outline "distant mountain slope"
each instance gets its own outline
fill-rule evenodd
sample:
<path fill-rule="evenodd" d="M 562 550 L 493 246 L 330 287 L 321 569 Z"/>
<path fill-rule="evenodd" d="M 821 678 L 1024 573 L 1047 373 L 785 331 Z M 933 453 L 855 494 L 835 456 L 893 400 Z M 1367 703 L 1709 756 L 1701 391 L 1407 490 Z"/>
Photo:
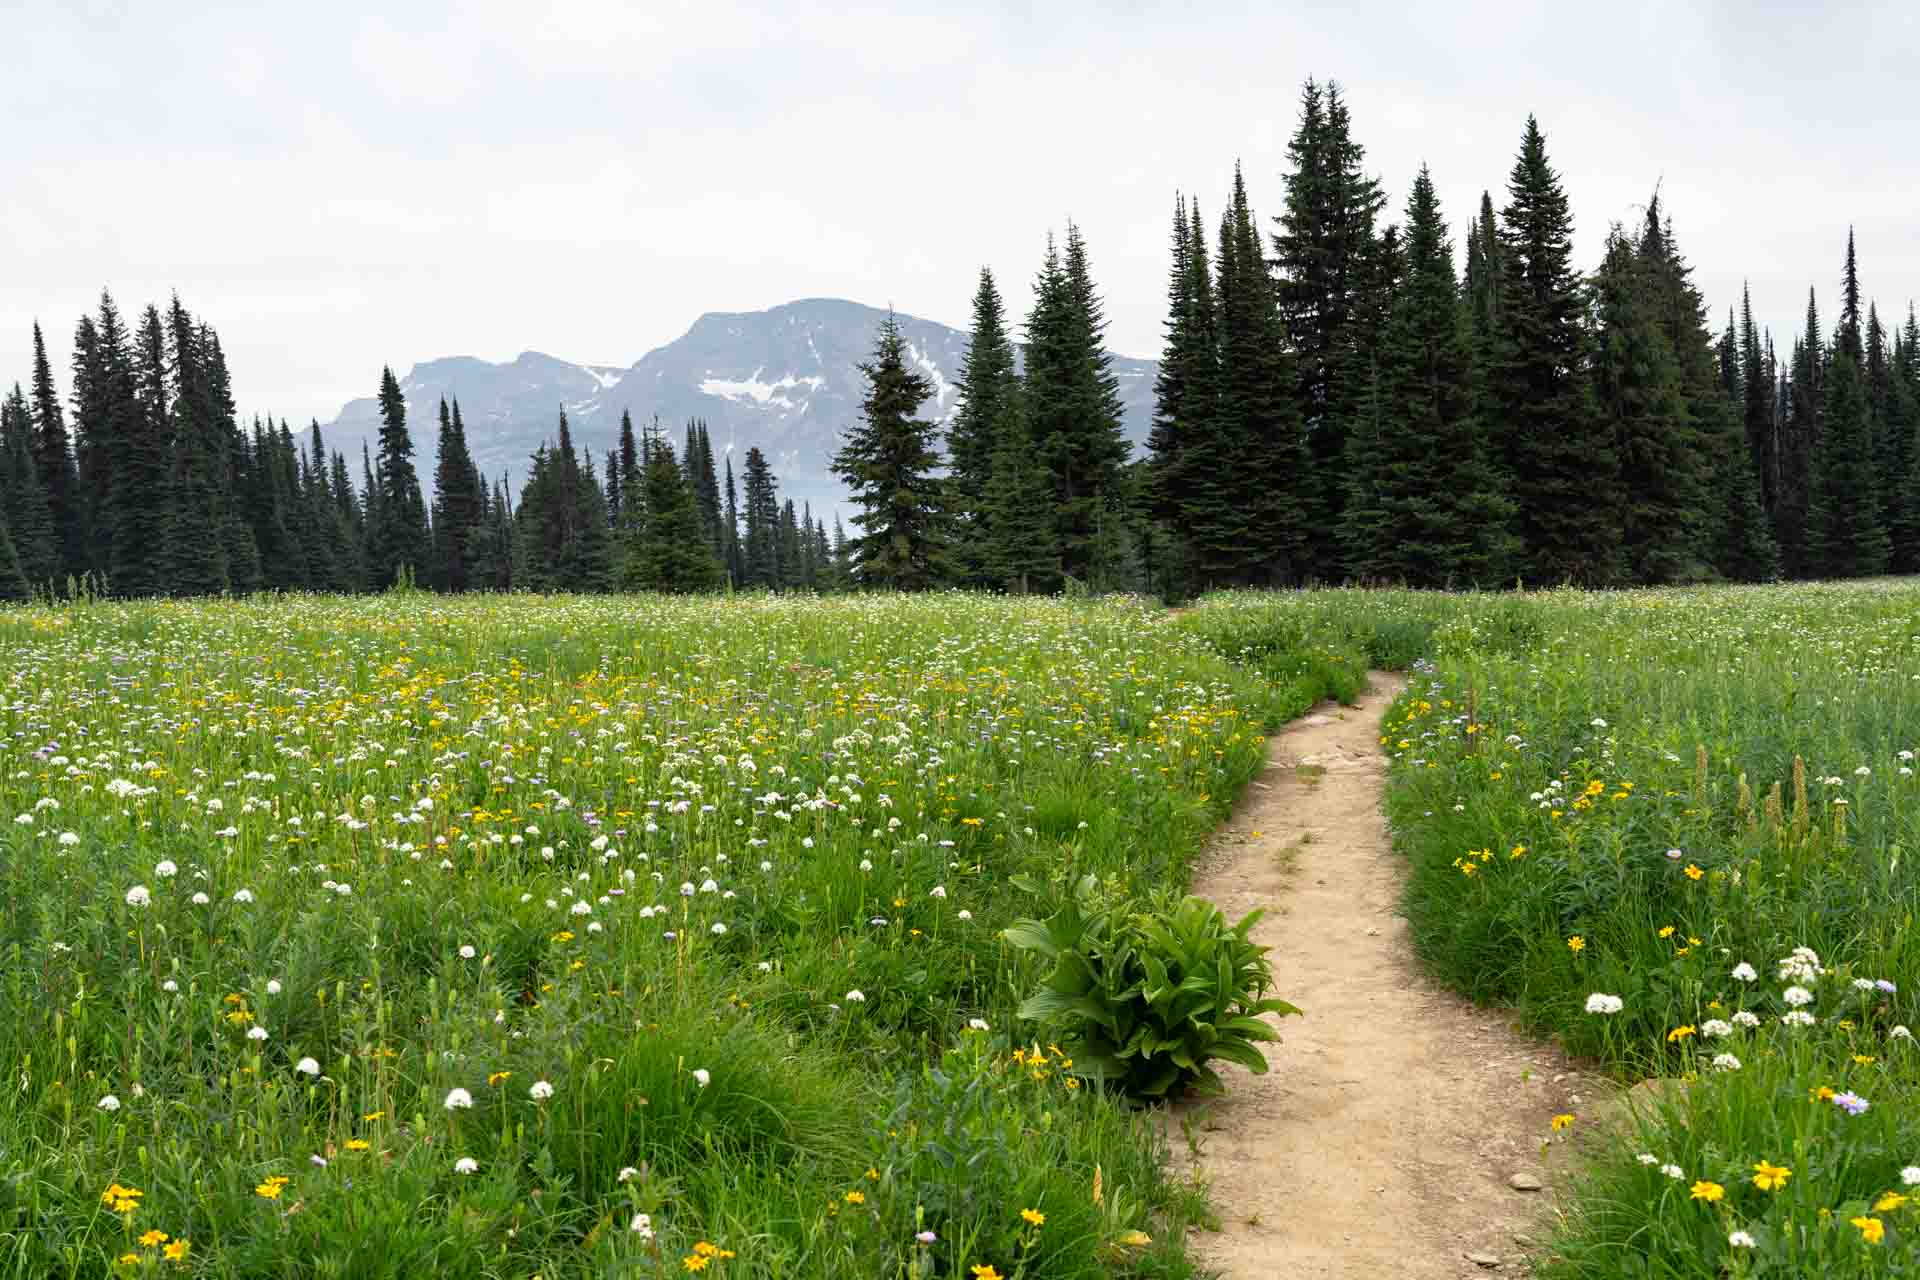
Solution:
<path fill-rule="evenodd" d="M 565 408 L 575 440 L 599 458 L 616 443 L 622 411 L 631 411 L 637 426 L 657 415 L 678 449 L 688 418 L 705 418 L 717 448 L 742 453 L 752 445 L 766 452 L 781 482 L 782 496 L 828 508 L 844 500 L 844 489 L 827 468 L 842 430 L 857 419 L 866 384 L 856 365 L 869 358 L 884 311 L 844 300 L 807 299 L 751 313 L 707 313 L 676 341 L 650 352 L 628 369 L 575 364 L 532 351 L 501 365 L 462 356 L 418 363 L 402 380 L 420 475 L 429 487 L 437 453 L 438 399 L 458 397 L 475 461 L 490 479 L 511 470 L 515 495 L 533 449 L 554 435 L 559 409 Z M 912 358 L 933 383 L 936 394 L 922 412 L 944 423 L 957 408 L 956 378 L 969 336 L 963 331 L 902 314 L 897 316 Z M 1115 356 L 1112 364 L 1125 408 L 1125 428 L 1137 448 L 1143 447 L 1151 413 L 1155 362 Z M 327 448 L 344 450 L 357 481 L 361 442 L 373 448 L 378 432 L 378 403 L 368 398 L 350 401 L 323 431 Z"/>

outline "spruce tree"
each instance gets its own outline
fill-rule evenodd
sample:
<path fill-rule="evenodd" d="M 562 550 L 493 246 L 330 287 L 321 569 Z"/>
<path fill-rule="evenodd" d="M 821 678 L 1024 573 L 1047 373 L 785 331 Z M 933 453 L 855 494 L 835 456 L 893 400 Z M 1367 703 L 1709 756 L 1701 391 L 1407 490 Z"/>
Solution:
<path fill-rule="evenodd" d="M 1035 288 L 1035 304 L 1029 316 L 1025 407 L 1030 435 L 1051 476 L 1055 525 L 1063 574 L 1084 581 L 1091 558 L 1098 512 L 1106 506 L 1130 447 L 1123 435 L 1117 386 L 1104 345 L 1105 317 L 1092 280 L 1087 250 L 1077 227 L 1068 223 L 1064 256 L 1051 243 Z"/>
<path fill-rule="evenodd" d="M 432 582 L 440 590 L 452 592 L 469 591 L 472 563 L 477 554 L 485 492 L 468 446 L 457 398 L 450 407 L 443 398 L 440 405 L 439 435 L 432 514 L 434 552 Z"/>
<path fill-rule="evenodd" d="M 1337 84 L 1320 85 L 1309 79 L 1301 92 L 1300 121 L 1287 149 L 1291 167 L 1285 178 L 1285 203 L 1272 244 L 1279 277 L 1280 311 L 1295 354 L 1296 403 L 1310 452 L 1309 560 L 1314 574 L 1337 577 L 1340 557 L 1336 539 L 1346 486 L 1342 478 L 1346 429 L 1372 376 L 1374 344 L 1391 285 L 1391 247 L 1374 225 L 1387 200 L 1378 181 L 1364 174 L 1364 149 L 1352 138 L 1350 114 Z"/>
<path fill-rule="evenodd" d="M 723 563 L 729 587 L 745 584 L 745 568 L 741 536 L 741 512 L 730 452 L 725 463 L 724 539 L 726 548 Z"/>
<path fill-rule="evenodd" d="M 1821 415 L 1822 431 L 1814 461 L 1808 509 L 1807 568 L 1814 575 L 1831 578 L 1867 576 L 1885 572 L 1891 551 L 1890 540 L 1876 505 L 1867 498 L 1875 492 L 1876 480 L 1866 387 L 1842 325 L 1825 382 Z"/>
<path fill-rule="evenodd" d="M 1345 469 L 1350 482 L 1341 531 L 1349 571 L 1356 577 L 1425 587 L 1498 585 L 1508 577 L 1514 548 L 1510 525 L 1513 510 L 1490 459 L 1475 408 L 1470 294 L 1464 304 L 1454 272 L 1452 250 L 1429 171 L 1423 165 L 1408 198 L 1404 280 L 1383 334 L 1361 431 L 1350 437 Z"/>
<path fill-rule="evenodd" d="M 87 550 L 85 534 L 85 513 L 78 484 L 74 451 L 52 376 L 41 329 L 37 321 L 33 324 L 33 363 L 31 393 L 34 457 L 54 528 L 62 575 L 81 575 L 93 566 Z"/>
<path fill-rule="evenodd" d="M 1780 444 L 1774 412 L 1774 391 L 1775 373 L 1764 359 L 1760 333 L 1754 323 L 1749 289 L 1743 281 L 1739 337 L 1739 355 L 1742 371 L 1740 411 L 1747 443 L 1758 481 L 1760 502 L 1772 528 L 1779 499 L 1780 473 Z"/>
<path fill-rule="evenodd" d="M 574 591 L 600 593 L 613 590 L 617 579 L 619 557 L 608 522 L 604 495 L 589 451 L 583 463 L 576 492 L 577 512 L 575 523 L 577 534 L 568 560 L 567 588 Z"/>
<path fill-rule="evenodd" d="M 5 511 L 0 509 L 0 601 L 22 601 L 31 598 L 32 590 L 17 553 Z"/>
<path fill-rule="evenodd" d="M 1820 322 L 1814 292 L 1809 289 L 1805 334 L 1795 342 L 1786 378 L 1787 394 L 1781 436 L 1780 491 L 1775 513 L 1775 536 L 1786 572 L 1795 577 L 1813 576 L 1821 571 L 1809 545 L 1809 517 L 1820 422 L 1825 364 Z"/>
<path fill-rule="evenodd" d="M 1148 438 L 1147 503 L 1165 538 L 1185 544 L 1185 513 L 1198 484 L 1208 478 L 1195 473 L 1196 445 L 1213 424 L 1212 392 L 1218 359 L 1208 266 L 1203 257 L 1198 262 L 1185 197 L 1176 192 L 1172 232 L 1165 340 L 1156 376 L 1154 415 Z M 1190 584 L 1183 555 L 1168 560 L 1173 579 L 1164 585 L 1169 596 L 1183 595 Z M 1202 312 L 1199 291 L 1204 281 L 1209 289 Z"/>
<path fill-rule="evenodd" d="M 224 472 L 216 462 L 214 489 L 215 523 L 218 528 L 228 589 L 241 594 L 259 590 L 265 581 L 256 540 L 251 536 L 240 503 L 229 498 L 247 486 L 249 462 L 245 437 L 238 427 L 229 371 L 218 336 L 208 324 L 197 325 L 195 339 L 203 367 L 211 426 L 207 434 L 207 447 L 217 455 L 224 453 Z"/>
<path fill-rule="evenodd" d="M 846 481 L 858 511 L 852 522 L 862 531 L 853 541 L 855 573 L 862 586 L 899 590 L 925 590 L 939 583 L 946 571 L 946 543 L 941 485 L 933 473 L 940 463 L 934 424 L 914 416 L 933 392 L 930 380 L 907 363 L 906 343 L 891 312 L 881 326 L 872 359 L 858 366 L 869 382 L 860 423 L 848 429 L 832 461 L 832 472 Z"/>
<path fill-rule="evenodd" d="M 1511 461 L 1517 529 L 1522 545 L 1522 573 L 1530 583 L 1606 585 L 1621 581 L 1619 464 L 1612 436 L 1593 400 L 1581 281 L 1572 264 L 1572 217 L 1559 178 L 1547 160 L 1543 133 L 1530 115 L 1508 186 L 1509 200 L 1502 213 L 1499 330 L 1487 391 L 1492 420 L 1499 425 L 1492 446 Z"/>
<path fill-rule="evenodd" d="M 1215 299 L 1219 360 L 1212 403 L 1213 420 L 1202 433 L 1195 468 L 1202 472 L 1189 486 L 1197 498 L 1184 516 L 1203 585 L 1298 583 L 1313 572 L 1311 515 L 1316 503 L 1309 449 L 1295 398 L 1297 374 L 1287 348 L 1278 295 L 1261 254 L 1261 243 L 1241 173 L 1236 166 L 1231 198 L 1223 218 Z"/>
<path fill-rule="evenodd" d="M 0 404 L 0 505 L 6 513 L 10 537 L 24 577 L 33 590 L 49 594 L 56 589 L 61 570 L 60 551 L 48 501 L 34 452 L 33 415 L 18 383 Z"/>
<path fill-rule="evenodd" d="M 83 409 L 87 420 L 81 424 L 91 444 L 97 438 L 110 474 L 104 485 L 108 503 L 97 517 L 103 521 L 108 540 L 106 571 L 112 591 L 122 597 L 160 594 L 169 588 L 163 555 L 169 543 L 170 425 L 143 412 L 137 389 L 132 338 L 111 297 L 103 292 L 96 324 L 97 384 Z"/>
<path fill-rule="evenodd" d="M 1658 289 L 1653 267 L 1617 225 L 1610 234 L 1603 262 L 1593 281 L 1598 322 L 1593 361 L 1595 395 L 1602 418 L 1611 430 L 1620 461 L 1620 535 L 1630 581 L 1661 585 L 1696 578 L 1708 494 L 1696 482 L 1694 434 L 1680 387 L 1680 375 L 1673 347 L 1660 323 Z"/>
<path fill-rule="evenodd" d="M 1886 423 L 1887 430 L 1902 442 L 1906 458 L 1905 469 L 1888 478 L 1892 496 L 1888 512 L 1888 526 L 1891 545 L 1890 570 L 1902 574 L 1920 571 L 1920 440 L 1915 439 L 1920 430 L 1920 322 L 1911 309 L 1896 343 Z"/>
<path fill-rule="evenodd" d="M 1024 413 L 1017 407 L 1003 423 L 990 460 L 987 490 L 983 496 L 988 537 L 984 548 L 983 571 L 992 585 L 1021 596 L 1059 580 L 1060 570 L 1056 532 L 1049 508 L 1052 494 L 1050 475 L 1031 444 Z M 844 539 L 836 516 L 835 562 L 845 563 Z"/>
<path fill-rule="evenodd" d="M 414 448 L 406 423 L 406 401 L 390 366 L 383 369 L 379 397 L 381 419 L 377 471 L 380 499 L 376 518 L 369 521 L 369 573 L 376 588 L 392 587 L 404 573 L 424 573 L 430 553 L 425 506 L 413 460 Z"/>
<path fill-rule="evenodd" d="M 780 566 L 778 550 L 778 530 L 779 512 L 776 480 L 762 451 L 755 445 L 747 450 L 744 468 L 744 532 L 742 552 L 744 571 L 741 585 L 771 590 L 777 589 L 780 581 Z"/>
<path fill-rule="evenodd" d="M 1003 303 L 990 270 L 982 268 L 973 301 L 971 333 L 956 382 L 958 406 L 948 432 L 948 505 L 953 525 L 953 559 L 956 576 L 965 585 L 985 585 L 988 579 L 983 562 L 987 533 L 985 499 L 995 444 L 1010 415 L 1016 411 L 1020 387 L 1013 344 L 1007 329 Z"/>
<path fill-rule="evenodd" d="M 229 445 L 215 404 L 201 332 L 176 296 L 170 304 L 166 325 L 173 393 L 170 411 L 163 405 L 149 419 L 169 443 L 170 544 L 165 548 L 165 572 L 175 593 L 196 595 L 217 594 L 231 585 L 228 569 L 229 539 L 224 536 L 222 509 L 242 500 L 232 489 Z M 283 568 L 295 553 L 271 505 L 270 494 L 261 494 L 264 509 L 242 534 L 264 544 L 265 563 Z M 150 308 L 148 317 L 157 338 L 158 320 Z"/>
<path fill-rule="evenodd" d="M 645 451 L 643 518 L 629 517 L 624 526 L 620 585 L 623 590 L 677 593 L 710 590 L 720 584 L 721 568 L 713 553 L 695 496 L 669 442 L 651 433 Z"/>

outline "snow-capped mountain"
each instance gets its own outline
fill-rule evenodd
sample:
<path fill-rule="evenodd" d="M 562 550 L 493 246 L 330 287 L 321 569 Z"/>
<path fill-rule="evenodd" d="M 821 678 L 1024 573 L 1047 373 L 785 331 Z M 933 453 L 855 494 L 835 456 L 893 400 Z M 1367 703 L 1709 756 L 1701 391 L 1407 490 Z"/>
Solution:
<path fill-rule="evenodd" d="M 856 366 L 869 358 L 884 311 L 844 300 L 808 298 L 759 312 L 703 314 L 683 336 L 625 368 L 576 364 L 531 351 L 500 365 L 468 357 L 448 357 L 417 364 L 402 380 L 419 473 L 429 488 L 437 454 L 437 405 L 442 396 L 459 399 L 472 453 L 488 480 L 510 472 L 515 496 L 533 449 L 554 435 L 563 407 L 576 443 L 599 459 L 616 443 L 622 411 L 631 411 L 637 427 L 656 416 L 678 449 L 689 418 L 706 420 L 717 450 L 743 454 L 750 445 L 764 450 L 781 482 L 781 495 L 829 509 L 844 500 L 844 489 L 827 468 L 843 429 L 857 420 L 866 382 Z M 897 313 L 911 357 L 935 387 L 922 415 L 944 423 L 957 409 L 956 378 L 968 338 L 967 332 Z M 1115 356 L 1111 362 L 1125 408 L 1125 430 L 1137 448 L 1143 446 L 1151 413 L 1155 362 Z M 379 422 L 377 402 L 369 398 L 350 401 L 323 431 L 327 448 L 345 451 L 357 482 L 361 443 L 375 447 Z"/>

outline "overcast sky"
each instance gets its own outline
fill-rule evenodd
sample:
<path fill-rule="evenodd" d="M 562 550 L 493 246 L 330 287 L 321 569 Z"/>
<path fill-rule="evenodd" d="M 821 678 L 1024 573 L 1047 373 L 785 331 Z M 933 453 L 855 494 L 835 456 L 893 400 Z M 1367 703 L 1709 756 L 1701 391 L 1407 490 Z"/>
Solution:
<path fill-rule="evenodd" d="M 592 2 L 341 5 L 29 4 L 9 6 L 3 268 L 0 272 L 0 377 L 27 379 L 32 319 L 45 325 L 64 393 L 72 325 L 106 285 L 129 313 L 175 289 L 222 333 L 243 411 L 329 420 L 346 398 L 373 393 L 380 368 L 455 353 L 505 360 L 528 347 L 578 361 L 627 365 L 710 310 L 752 310 L 807 296 L 841 296 L 964 326 L 978 267 L 991 265 L 1019 318 L 1048 232 L 1072 216 L 1084 229 L 1119 351 L 1151 357 L 1160 348 L 1170 204 L 1181 187 L 1216 217 L 1238 157 L 1260 217 L 1276 213 L 1299 84 L 1308 75 L 1343 82 L 1369 166 L 1391 190 L 1396 221 L 1418 164 L 1430 163 L 1455 236 L 1485 187 L 1499 200 L 1526 113 L 1537 112 L 1574 205 L 1583 267 L 1595 263 L 1608 221 L 1637 219 L 1657 180 L 1708 301 L 1723 314 L 1744 277 L 1784 349 L 1812 284 L 1831 318 L 1848 222 L 1856 225 L 1864 285 L 1888 314 L 1920 295 L 1920 7 L 1913 4 L 1309 4 L 1037 4 L 964 15 L 951 6 Z"/>

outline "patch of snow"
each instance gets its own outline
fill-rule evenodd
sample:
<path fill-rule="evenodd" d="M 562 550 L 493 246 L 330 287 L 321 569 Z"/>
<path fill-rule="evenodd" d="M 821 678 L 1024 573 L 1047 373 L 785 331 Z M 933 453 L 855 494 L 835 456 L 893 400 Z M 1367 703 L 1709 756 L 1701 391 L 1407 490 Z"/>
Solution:
<path fill-rule="evenodd" d="M 618 384 L 625 375 L 626 370 L 603 371 L 589 367 L 585 369 L 598 383 L 602 390 L 610 389 Z"/>
<path fill-rule="evenodd" d="M 907 346 L 908 353 L 914 364 L 926 374 L 934 388 L 934 402 L 937 409 L 946 410 L 949 397 L 957 397 L 957 388 L 948 382 L 939 367 L 930 356 L 921 352 L 914 343 L 909 342 Z"/>
<path fill-rule="evenodd" d="M 758 406 L 791 409 L 797 407 L 796 402 L 784 393 L 800 387 L 816 392 L 825 386 L 825 380 L 817 376 L 797 376 L 790 373 L 773 382 L 760 381 L 764 366 L 744 380 L 724 379 L 709 376 L 697 385 L 701 392 L 737 402 L 750 402 Z"/>

